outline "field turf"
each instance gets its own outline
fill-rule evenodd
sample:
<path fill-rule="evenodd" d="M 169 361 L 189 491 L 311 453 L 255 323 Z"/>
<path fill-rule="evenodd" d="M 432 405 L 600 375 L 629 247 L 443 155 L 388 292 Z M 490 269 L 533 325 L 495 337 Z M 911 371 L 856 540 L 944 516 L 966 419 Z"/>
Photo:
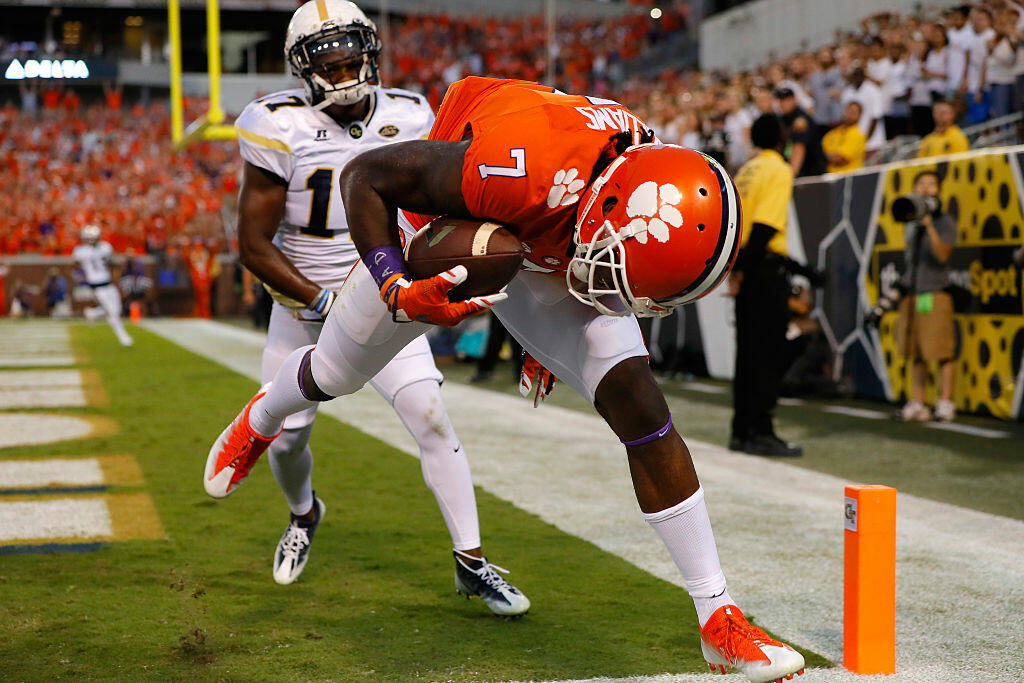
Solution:
<path fill-rule="evenodd" d="M 315 481 L 328 509 L 304 575 L 292 586 L 278 586 L 271 578 L 271 554 L 287 522 L 287 509 L 266 464 L 261 463 L 245 487 L 227 500 L 213 501 L 203 492 L 200 477 L 208 446 L 255 387 L 253 382 L 142 330 L 133 330 L 137 346 L 125 350 L 115 345 L 107 327 L 73 326 L 73 339 L 85 367 L 98 369 L 110 405 L 54 412 L 103 415 L 119 421 L 121 430 L 110 436 L 0 451 L 4 459 L 123 453 L 136 457 L 167 535 L 167 540 L 115 542 L 89 553 L 4 555 L 0 563 L 0 658 L 4 680 L 80 679 L 297 680 L 542 680 L 703 671 L 694 613 L 685 592 L 478 489 L 477 496 L 489 554 L 531 598 L 535 608 L 520 622 L 494 618 L 478 600 L 467 601 L 454 594 L 449 540 L 433 498 L 422 482 L 417 460 L 329 417 L 319 420 L 312 441 L 313 451 L 333 455 L 316 459 Z M 810 666 L 829 666 L 820 656 L 805 652 Z"/>

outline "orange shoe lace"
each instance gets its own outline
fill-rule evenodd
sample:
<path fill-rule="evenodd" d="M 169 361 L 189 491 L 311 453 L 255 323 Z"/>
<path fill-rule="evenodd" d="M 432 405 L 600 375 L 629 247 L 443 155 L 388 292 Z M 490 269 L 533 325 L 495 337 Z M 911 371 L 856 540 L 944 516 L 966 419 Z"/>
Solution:
<path fill-rule="evenodd" d="M 705 639 L 730 661 L 771 661 L 760 649 L 761 646 L 768 645 L 782 647 L 782 644 L 768 636 L 763 629 L 751 625 L 735 607 L 726 607 L 724 614 L 724 619 L 714 625 Z"/>

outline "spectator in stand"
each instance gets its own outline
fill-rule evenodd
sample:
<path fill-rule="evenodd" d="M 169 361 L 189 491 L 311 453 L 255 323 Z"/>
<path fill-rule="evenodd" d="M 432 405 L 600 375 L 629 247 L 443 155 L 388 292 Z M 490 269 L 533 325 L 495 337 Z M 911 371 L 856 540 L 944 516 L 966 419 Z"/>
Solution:
<path fill-rule="evenodd" d="M 983 7 L 975 7 L 970 14 L 969 56 L 966 71 L 967 121 L 972 124 L 982 123 L 989 117 L 989 100 L 984 88 L 984 73 L 988 52 L 988 45 L 996 38 L 996 33 L 992 27 L 993 22 L 991 13 Z"/>
<path fill-rule="evenodd" d="M 893 62 L 888 53 L 884 41 L 878 36 L 865 39 L 867 59 L 865 66 L 865 74 L 868 81 L 877 86 L 882 96 L 882 107 L 885 117 L 889 116 L 890 111 Z M 887 139 L 893 136 L 887 132 Z"/>
<path fill-rule="evenodd" d="M 116 82 L 106 82 L 103 84 L 104 96 L 107 109 L 111 111 L 119 111 L 122 106 L 122 88 L 120 83 Z"/>
<path fill-rule="evenodd" d="M 886 88 L 888 99 L 888 107 L 884 119 L 886 135 L 889 140 L 899 136 L 906 135 L 909 130 L 910 112 L 909 102 L 911 83 L 909 71 L 910 67 L 910 52 L 902 42 L 893 42 L 887 46 L 888 53 L 892 63 Z"/>
<path fill-rule="evenodd" d="M 931 104 L 947 98 L 949 89 L 948 85 L 952 52 L 948 46 L 947 32 L 940 26 L 936 24 L 928 24 L 926 31 L 926 37 L 928 41 L 928 49 L 922 70 L 922 76 L 927 79 L 928 89 L 931 95 Z M 930 123 L 925 134 L 931 130 L 934 123 Z M 921 131 L 914 131 L 921 136 Z"/>
<path fill-rule="evenodd" d="M 982 73 L 982 86 L 986 91 L 990 106 L 989 115 L 995 119 L 1009 114 L 1012 107 L 1018 49 L 1021 47 L 1021 36 L 1016 27 L 1018 16 L 1012 9 L 1000 13 L 994 29 L 995 36 L 987 43 L 988 53 Z"/>
<path fill-rule="evenodd" d="M 909 132 L 914 135 L 923 136 L 930 132 L 934 126 L 931 116 L 931 108 L 933 101 L 930 89 L 930 80 L 926 73 L 926 64 L 929 51 L 929 44 L 922 36 L 920 39 L 913 39 L 909 46 L 906 70 L 907 81 L 909 85 L 907 100 L 910 115 L 909 124 Z"/>
<path fill-rule="evenodd" d="M 843 94 L 842 100 L 844 107 L 851 101 L 856 101 L 861 105 L 862 113 L 859 125 L 867 140 L 866 149 L 869 157 L 885 144 L 883 99 L 880 89 L 875 85 L 866 79 L 866 75 L 862 66 L 854 66 L 847 78 L 849 84 Z"/>
<path fill-rule="evenodd" d="M 843 75 L 835 60 L 832 50 L 826 48 L 818 52 L 816 61 L 817 69 L 812 71 L 808 78 L 808 88 L 814 100 L 814 119 L 817 124 L 825 128 L 830 128 L 834 126 L 841 120 L 843 109 L 840 101 L 842 89 L 844 85 Z"/>
<path fill-rule="evenodd" d="M 732 174 L 748 160 L 751 154 L 750 131 L 753 119 L 748 110 L 744 108 L 740 90 L 731 87 L 727 92 L 725 98 L 725 107 L 727 112 L 725 116 L 725 130 L 729 142 L 727 167 Z"/>
<path fill-rule="evenodd" d="M 974 32 L 967 22 L 970 11 L 969 5 L 963 5 L 947 11 L 944 16 L 948 50 L 945 93 L 944 98 L 957 98 L 966 111 L 966 95 L 968 91 L 967 78 L 967 65 Z"/>
<path fill-rule="evenodd" d="M 917 157 L 922 158 L 962 152 L 966 151 L 971 147 L 962 130 L 955 123 L 955 108 L 951 102 L 938 102 L 933 107 L 933 117 L 936 129 L 922 140 Z"/>
<path fill-rule="evenodd" d="M 864 164 L 866 139 L 859 126 L 862 113 L 860 103 L 854 100 L 848 103 L 844 112 L 843 119 L 839 126 L 828 132 L 822 140 L 822 146 L 828 162 L 828 173 L 840 173 L 861 168 Z"/>

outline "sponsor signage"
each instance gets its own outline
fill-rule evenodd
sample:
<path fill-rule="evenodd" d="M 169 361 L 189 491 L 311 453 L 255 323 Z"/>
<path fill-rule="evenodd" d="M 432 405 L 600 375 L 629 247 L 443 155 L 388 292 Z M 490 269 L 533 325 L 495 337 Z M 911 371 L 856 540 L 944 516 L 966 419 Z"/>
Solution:
<path fill-rule="evenodd" d="M 16 59 L 9 63 L 4 71 L 4 80 L 51 79 L 85 79 L 90 77 L 90 70 L 88 65 L 84 60 L 60 59 L 26 59 L 23 64 L 20 60 Z"/>
<path fill-rule="evenodd" d="M 961 312 L 994 315 L 1021 315 L 1024 311 L 1024 298 L 1022 294 L 1022 272 L 1013 263 L 1013 253 L 1018 245 L 956 246 L 949 263 L 949 275 L 951 283 L 971 293 L 970 305 Z M 872 275 L 876 284 L 884 290 L 893 286 L 907 268 L 903 250 L 880 250 L 876 251 L 876 261 Z"/>

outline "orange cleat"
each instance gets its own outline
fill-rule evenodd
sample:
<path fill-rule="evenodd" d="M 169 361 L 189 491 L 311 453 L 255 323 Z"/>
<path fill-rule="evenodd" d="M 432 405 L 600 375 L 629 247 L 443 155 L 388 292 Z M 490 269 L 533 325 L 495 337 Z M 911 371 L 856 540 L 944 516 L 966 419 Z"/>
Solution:
<path fill-rule="evenodd" d="M 713 672 L 725 673 L 733 667 L 743 674 L 753 683 L 768 683 L 789 680 L 804 673 L 804 660 L 802 655 L 787 645 L 768 636 L 765 631 L 750 624 L 736 605 L 726 605 L 715 611 L 701 630 L 701 646 L 704 657 Z"/>
<path fill-rule="evenodd" d="M 207 493 L 214 498 L 225 498 L 242 484 L 259 458 L 276 436 L 268 438 L 260 436 L 250 427 L 248 419 L 250 410 L 254 403 L 265 395 L 269 383 L 250 400 L 242 411 L 221 434 L 212 446 L 207 458 L 204 476 L 204 486 Z"/>

